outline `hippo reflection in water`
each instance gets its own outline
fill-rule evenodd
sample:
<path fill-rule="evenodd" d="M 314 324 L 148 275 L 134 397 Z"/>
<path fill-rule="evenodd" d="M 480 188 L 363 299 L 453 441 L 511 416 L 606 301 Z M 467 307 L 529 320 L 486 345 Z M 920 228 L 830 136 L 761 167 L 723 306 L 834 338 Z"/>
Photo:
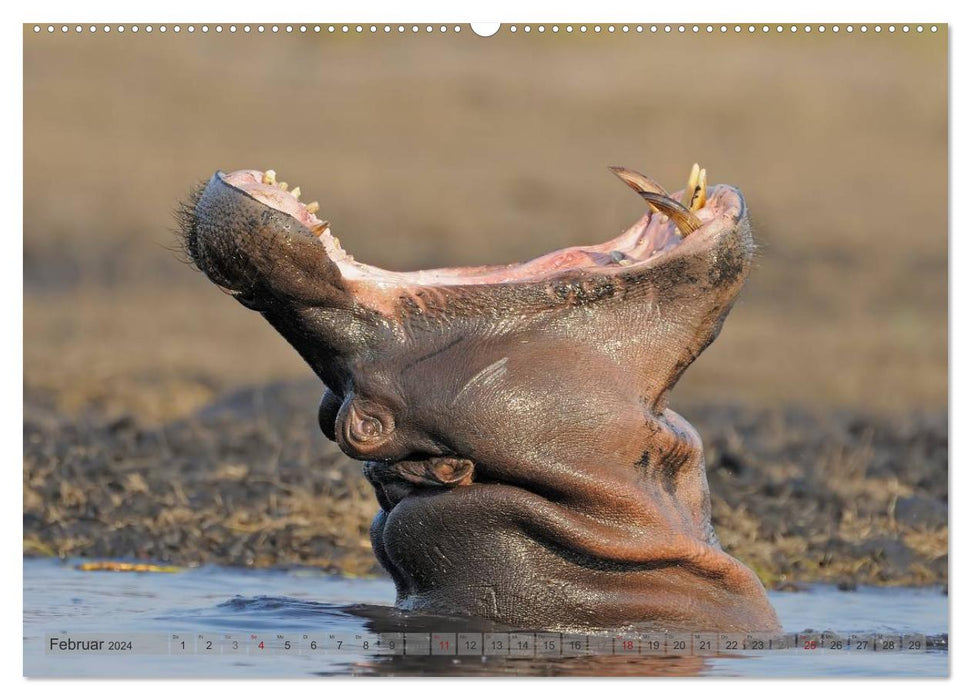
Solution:
<path fill-rule="evenodd" d="M 671 195 L 651 179 L 623 167 L 611 170 L 646 200 L 647 213 L 619 237 L 599 245 L 562 249 L 523 264 L 392 272 L 354 261 L 318 214 L 318 203 L 301 204 L 299 188 L 290 189 L 270 171 L 217 172 L 183 209 L 184 244 L 192 260 L 214 283 L 268 320 L 305 359 L 327 387 L 319 406 L 320 429 L 348 455 L 361 461 L 381 507 L 370 528 L 374 553 L 395 582 L 399 608 L 480 617 L 519 627 L 554 629 L 606 628 L 631 624 L 662 630 L 777 631 L 778 621 L 755 574 L 721 550 L 710 522 L 710 504 L 701 439 L 691 425 L 667 407 L 669 392 L 686 368 L 714 340 L 748 273 L 753 247 L 745 201 L 734 186 L 709 186 L 696 165 L 684 193 Z"/>

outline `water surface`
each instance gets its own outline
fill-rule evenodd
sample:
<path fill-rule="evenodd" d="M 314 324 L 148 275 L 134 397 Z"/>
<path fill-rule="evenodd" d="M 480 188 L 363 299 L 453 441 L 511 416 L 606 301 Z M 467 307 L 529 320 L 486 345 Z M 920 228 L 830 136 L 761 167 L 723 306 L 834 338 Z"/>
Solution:
<path fill-rule="evenodd" d="M 72 655 L 44 653 L 48 636 L 98 634 L 178 636 L 192 643 L 200 635 L 268 638 L 276 634 L 318 636 L 323 632 L 349 639 L 358 634 L 372 639 L 376 632 L 401 630 L 437 632 L 490 631 L 461 619 L 397 613 L 393 608 L 394 588 L 390 579 L 349 579 L 308 570 L 246 569 L 204 567 L 173 574 L 85 572 L 75 569 L 77 563 L 28 558 L 24 562 L 24 673 L 29 676 L 107 677 L 298 677 L 312 675 L 697 675 L 714 676 L 942 676 L 948 674 L 948 654 L 938 651 L 911 653 L 788 650 L 732 656 L 667 658 L 602 655 L 573 658 L 510 658 L 462 656 L 383 656 L 352 648 L 303 654 L 186 654 Z M 948 632 L 947 596 L 937 589 L 863 587 L 849 593 L 818 584 L 800 592 L 769 592 L 785 631 L 832 630 L 842 633 L 939 634 Z"/>

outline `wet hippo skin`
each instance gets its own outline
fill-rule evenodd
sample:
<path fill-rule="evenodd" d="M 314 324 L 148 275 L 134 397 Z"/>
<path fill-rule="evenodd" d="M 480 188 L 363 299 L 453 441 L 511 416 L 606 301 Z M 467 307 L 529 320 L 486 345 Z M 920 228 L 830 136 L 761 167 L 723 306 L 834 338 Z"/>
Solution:
<path fill-rule="evenodd" d="M 381 507 L 370 528 L 374 553 L 395 581 L 400 608 L 476 616 L 527 628 L 584 629 L 634 624 L 659 630 L 762 631 L 778 629 L 778 621 L 755 574 L 720 549 L 712 525 L 702 443 L 694 428 L 667 406 L 669 391 L 692 361 L 714 340 L 748 273 L 753 247 L 744 199 L 733 186 L 707 186 L 705 172 L 694 169 L 684 192 L 670 195 L 649 178 L 621 167 L 611 169 L 646 201 L 647 213 L 620 236 L 603 244 L 560 250 L 524 264 L 395 273 L 361 264 L 345 252 L 313 202 L 306 205 L 270 171 L 217 172 L 185 205 L 182 218 L 187 254 L 210 279 L 246 306 L 259 312 L 294 346 L 327 386 L 319 407 L 320 428 L 349 455 L 361 461 Z"/>

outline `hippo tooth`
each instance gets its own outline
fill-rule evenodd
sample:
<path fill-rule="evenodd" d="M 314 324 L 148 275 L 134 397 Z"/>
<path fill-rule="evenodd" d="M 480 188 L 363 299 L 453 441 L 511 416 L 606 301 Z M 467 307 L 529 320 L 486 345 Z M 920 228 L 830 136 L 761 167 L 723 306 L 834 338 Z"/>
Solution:
<path fill-rule="evenodd" d="M 319 211 L 319 203 L 316 201 L 312 201 L 305 206 L 306 211 L 311 214 L 316 214 L 317 211 Z"/>
<path fill-rule="evenodd" d="M 278 182 L 278 187 L 284 191 L 287 191 L 289 186 L 288 187 L 288 183 L 284 182 Z"/>
<path fill-rule="evenodd" d="M 671 219 L 675 224 L 681 236 L 685 237 L 701 226 L 701 221 L 686 206 L 674 199 L 659 185 L 648 177 L 631 170 L 613 165 L 610 170 L 643 198 L 651 209 Z M 697 166 L 692 171 L 696 187 L 698 174 L 694 173 Z M 661 218 L 660 222 L 665 224 L 665 219 Z"/>
<path fill-rule="evenodd" d="M 693 210 L 697 210 L 702 208 L 705 206 L 707 199 L 707 180 L 706 171 L 703 167 L 700 171 L 697 186 L 698 187 L 696 195 L 693 201 Z"/>
<path fill-rule="evenodd" d="M 681 236 L 685 237 L 700 227 L 703 222 L 691 211 L 682 204 L 676 200 L 649 192 L 642 192 L 641 196 L 675 224 Z"/>
<path fill-rule="evenodd" d="M 301 193 L 300 187 L 296 186 L 291 190 L 291 194 L 297 199 L 299 200 Z"/>
<path fill-rule="evenodd" d="M 271 169 L 264 172 L 262 176 L 262 183 L 266 185 L 274 185 L 276 182 L 276 174 L 274 170 Z"/>
<path fill-rule="evenodd" d="M 700 169 L 698 163 L 694 163 L 690 172 L 687 185 L 682 196 L 682 204 L 686 207 L 690 207 L 697 188 Z"/>
<path fill-rule="evenodd" d="M 659 184 L 650 178 L 638 172 L 619 166 L 610 166 L 609 170 L 637 193 L 643 195 L 644 192 L 650 192 L 667 197 L 670 197 L 666 190 Z M 654 211 L 658 211 L 658 209 L 648 202 L 649 207 Z"/>

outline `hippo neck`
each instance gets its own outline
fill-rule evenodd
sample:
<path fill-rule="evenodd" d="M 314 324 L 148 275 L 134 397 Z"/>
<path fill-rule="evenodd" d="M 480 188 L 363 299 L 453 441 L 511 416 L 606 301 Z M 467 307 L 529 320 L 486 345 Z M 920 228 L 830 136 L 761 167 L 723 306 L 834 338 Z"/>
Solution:
<path fill-rule="evenodd" d="M 756 575 L 720 549 L 710 524 L 710 505 L 702 448 L 696 432 L 679 415 L 667 410 L 645 426 L 639 460 L 600 470 L 598 479 L 585 479 L 586 465 L 571 470 L 577 477 L 564 483 L 565 470 L 554 470 L 548 480 L 538 478 L 527 484 L 474 483 L 411 498 L 376 516 L 371 533 L 375 554 L 396 583 L 399 607 L 432 612 L 472 615 L 511 625 L 537 629 L 591 629 L 638 623 L 666 630 L 775 630 L 779 626 Z"/>
<path fill-rule="evenodd" d="M 534 497 L 529 515 L 523 519 L 522 526 L 536 536 L 596 561 L 635 566 L 679 559 L 687 552 L 696 553 L 701 546 L 719 548 L 710 520 L 710 499 L 701 439 L 689 423 L 673 411 L 666 410 L 660 414 L 650 414 L 641 433 L 633 442 L 639 446 L 633 453 L 635 458 L 604 455 L 596 471 L 585 465 L 570 465 L 561 469 L 536 471 L 537 478 L 530 483 L 518 483 Z M 545 518 L 534 517 L 537 512 L 545 512 Z"/>

